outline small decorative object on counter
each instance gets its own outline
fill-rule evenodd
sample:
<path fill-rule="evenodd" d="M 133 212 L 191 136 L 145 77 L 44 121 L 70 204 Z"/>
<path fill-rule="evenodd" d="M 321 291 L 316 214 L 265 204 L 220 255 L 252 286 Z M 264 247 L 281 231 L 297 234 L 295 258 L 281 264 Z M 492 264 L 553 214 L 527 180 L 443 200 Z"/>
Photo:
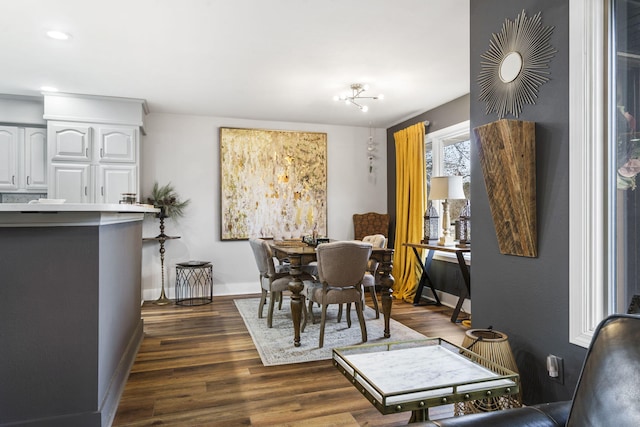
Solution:
<path fill-rule="evenodd" d="M 121 204 L 133 204 L 137 203 L 136 197 L 136 193 L 122 193 L 121 198 L 122 199 L 118 202 Z"/>

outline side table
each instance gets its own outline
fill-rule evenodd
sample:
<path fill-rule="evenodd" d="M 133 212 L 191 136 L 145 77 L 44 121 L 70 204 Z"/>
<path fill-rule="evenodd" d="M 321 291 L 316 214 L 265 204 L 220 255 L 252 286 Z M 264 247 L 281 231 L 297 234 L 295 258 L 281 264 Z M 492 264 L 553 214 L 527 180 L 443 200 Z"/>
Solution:
<path fill-rule="evenodd" d="M 520 375 L 471 351 L 440 338 L 373 344 L 369 344 L 333 349 L 333 364 L 356 388 L 370 402 L 384 415 L 411 410 L 410 422 L 421 422 L 429 419 L 428 408 L 436 406 L 518 394 L 520 389 Z M 394 366 L 391 373 L 390 366 Z"/>
<path fill-rule="evenodd" d="M 190 262 L 178 263 L 176 265 L 175 304 L 180 305 L 191 306 L 208 304 L 213 301 L 212 263 L 204 261 L 188 261 Z"/>

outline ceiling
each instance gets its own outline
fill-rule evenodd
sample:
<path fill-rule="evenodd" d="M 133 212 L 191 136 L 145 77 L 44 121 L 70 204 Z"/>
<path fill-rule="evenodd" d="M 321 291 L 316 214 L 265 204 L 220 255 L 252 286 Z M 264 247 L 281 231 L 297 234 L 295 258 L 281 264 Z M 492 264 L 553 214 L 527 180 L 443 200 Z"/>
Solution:
<path fill-rule="evenodd" d="M 41 97 L 41 86 L 54 86 L 62 92 L 146 99 L 150 112 L 214 116 L 276 121 L 316 123 L 356 126 L 388 127 L 461 96 L 469 92 L 469 0 L 74 0 L 22 0 L 0 2 L 0 38 L 1 66 L 0 93 Z M 351 83 L 369 84 L 371 95 L 384 94 L 385 99 L 363 101 L 370 109 L 366 112 L 333 100 L 334 95 L 347 92 Z M 52 40 L 44 34 L 51 29 L 63 30 L 72 36 L 68 41 Z"/>

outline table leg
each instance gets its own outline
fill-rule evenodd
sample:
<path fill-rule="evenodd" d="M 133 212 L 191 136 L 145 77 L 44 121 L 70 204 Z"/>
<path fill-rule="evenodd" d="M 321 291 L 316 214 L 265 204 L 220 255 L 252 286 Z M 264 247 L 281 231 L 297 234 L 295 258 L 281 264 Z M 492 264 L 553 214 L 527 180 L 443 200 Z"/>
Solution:
<path fill-rule="evenodd" d="M 294 346 L 297 347 L 301 346 L 300 340 L 300 336 L 302 312 L 302 305 L 304 301 L 301 293 L 304 288 L 303 282 L 300 278 L 301 272 L 301 265 L 302 259 L 301 255 L 289 255 L 290 265 L 290 275 L 293 276 L 293 280 L 289 282 L 289 289 L 292 293 L 291 298 L 291 311 L 294 329 Z"/>
<path fill-rule="evenodd" d="M 464 280 L 465 286 L 461 292 L 458 301 L 451 318 L 451 322 L 455 323 L 457 322 L 457 318 L 461 310 L 461 308 L 464 302 L 465 298 L 470 296 L 470 274 L 463 255 L 463 252 L 459 251 L 456 251 L 457 258 L 459 267 Z"/>
<path fill-rule="evenodd" d="M 429 421 L 429 415 L 428 408 L 424 408 L 424 409 L 413 410 L 410 418 L 409 423 L 415 423 L 420 422 Z"/>
<path fill-rule="evenodd" d="M 386 252 L 382 255 L 382 259 L 377 259 L 380 264 L 379 266 L 381 294 L 382 309 L 384 320 L 384 337 L 387 338 L 391 337 L 390 330 L 390 321 L 392 301 L 392 296 L 394 279 L 391 273 L 393 266 L 393 252 Z"/>
<path fill-rule="evenodd" d="M 414 246 L 412 249 L 419 265 L 420 265 L 422 273 L 413 303 L 414 306 L 418 306 L 434 304 L 440 306 L 441 302 L 436 292 L 434 285 L 429 276 L 428 273 L 435 251 L 429 249 L 425 265 L 422 261 L 421 257 L 417 249 Z M 421 301 L 422 292 L 426 283 L 428 285 L 432 293 L 434 299 L 434 303 L 425 303 Z"/>

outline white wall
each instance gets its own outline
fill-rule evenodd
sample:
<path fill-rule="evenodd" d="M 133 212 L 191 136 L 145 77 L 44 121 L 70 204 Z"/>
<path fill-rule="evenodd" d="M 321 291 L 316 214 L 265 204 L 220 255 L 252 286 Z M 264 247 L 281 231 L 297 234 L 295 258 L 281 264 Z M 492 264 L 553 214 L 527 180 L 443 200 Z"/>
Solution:
<path fill-rule="evenodd" d="M 141 202 L 149 194 L 155 181 L 162 185 L 171 182 L 182 199 L 191 199 L 184 217 L 176 221 L 166 220 L 165 234 L 182 236 L 178 239 L 166 242 L 165 265 L 165 290 L 170 298 L 174 297 L 175 263 L 191 260 L 203 260 L 213 262 L 214 295 L 253 293 L 259 292 L 258 273 L 248 241 L 220 241 L 219 138 L 219 127 L 229 127 L 326 132 L 328 141 L 328 236 L 334 239 L 353 239 L 352 214 L 372 211 L 386 213 L 386 133 L 384 129 L 374 129 L 373 134 L 378 146 L 375 173 L 369 175 L 367 147 L 370 132 L 369 128 L 282 122 L 274 122 L 214 117 L 175 115 L 152 113 L 145 120 L 146 136 L 142 137 L 141 158 Z M 154 300 L 160 295 L 161 273 L 158 243 L 144 243 L 143 252 L 142 284 L 144 300 Z M 159 221 L 149 216 L 144 222 L 144 236 L 156 236 L 159 232 Z"/>

